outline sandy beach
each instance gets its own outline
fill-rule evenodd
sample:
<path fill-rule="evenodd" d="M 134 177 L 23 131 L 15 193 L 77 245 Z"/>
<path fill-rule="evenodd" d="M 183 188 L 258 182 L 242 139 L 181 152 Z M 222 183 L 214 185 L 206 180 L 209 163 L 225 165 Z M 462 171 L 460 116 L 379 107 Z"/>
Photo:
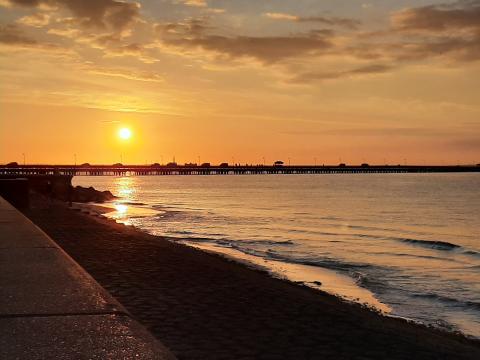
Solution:
<path fill-rule="evenodd" d="M 348 303 L 326 293 L 269 276 L 265 273 L 227 259 L 141 232 L 97 215 L 106 209 L 99 208 L 91 214 L 72 210 L 61 203 L 56 203 L 49 208 L 37 199 L 25 214 L 49 235 L 143 324 L 181 359 L 476 359 L 480 358 L 480 341 L 465 338 L 459 334 L 449 333 L 378 314 L 357 304 Z"/>

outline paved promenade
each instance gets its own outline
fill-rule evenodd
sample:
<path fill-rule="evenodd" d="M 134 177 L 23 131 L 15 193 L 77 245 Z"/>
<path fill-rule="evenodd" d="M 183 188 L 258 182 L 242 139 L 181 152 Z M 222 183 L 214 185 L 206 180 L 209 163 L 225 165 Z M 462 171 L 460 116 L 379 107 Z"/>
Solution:
<path fill-rule="evenodd" d="M 174 356 L 142 326 L 110 295 L 44 233 L 0 196 L 0 359 L 145 359 L 174 360 Z"/>

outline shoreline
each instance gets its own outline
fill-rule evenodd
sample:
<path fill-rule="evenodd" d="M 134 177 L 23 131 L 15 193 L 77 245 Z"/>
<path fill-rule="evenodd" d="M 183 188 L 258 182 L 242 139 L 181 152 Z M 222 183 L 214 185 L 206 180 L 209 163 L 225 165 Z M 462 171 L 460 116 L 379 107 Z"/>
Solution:
<path fill-rule="evenodd" d="M 217 254 L 231 260 L 236 261 L 241 264 L 267 272 L 271 277 L 285 280 L 293 283 L 307 286 L 338 297 L 343 300 L 370 307 L 375 311 L 378 311 L 387 316 L 392 309 L 386 304 L 379 301 L 372 292 L 360 286 L 351 278 L 335 271 L 324 268 L 265 259 L 244 253 L 233 248 L 221 248 L 213 244 L 209 245 L 196 242 L 189 238 L 162 236 L 164 238 L 175 243 L 183 244 L 203 251 Z M 76 206 L 86 210 L 85 212 L 103 216 L 110 219 L 114 219 L 117 223 L 129 225 L 128 221 L 121 221 L 122 214 L 118 207 L 115 203 L 108 203 L 104 205 L 99 205 L 92 203 L 75 203 Z M 142 208 L 137 208 L 129 204 L 128 209 L 139 214 L 148 214 L 149 210 Z M 149 232 L 138 227 L 134 227 L 139 231 L 149 234 Z M 413 319 L 404 318 L 407 320 L 414 321 Z M 153 209 L 152 212 L 160 212 Z M 393 315 L 388 316 L 397 317 Z"/>
<path fill-rule="evenodd" d="M 212 254 L 145 233 L 130 226 L 125 226 L 102 216 L 93 216 L 67 209 L 63 204 L 56 204 L 53 209 L 32 208 L 26 214 L 49 235 L 181 359 L 210 358 L 214 359 L 265 358 L 303 359 L 326 358 L 408 358 L 414 352 L 417 358 L 436 358 L 441 357 L 471 359 L 480 356 L 480 341 L 458 334 L 379 314 L 359 304 L 347 302 L 333 295 L 288 281 L 271 277 L 267 272 L 251 268 L 216 254 Z"/>
<path fill-rule="evenodd" d="M 247 254 L 232 248 L 221 248 L 214 245 L 210 246 L 189 241 L 188 239 L 174 238 L 164 237 L 206 252 L 211 252 L 253 268 L 257 268 L 269 274 L 272 278 L 276 278 L 288 281 L 294 284 L 306 286 L 329 294 L 335 296 L 344 301 L 355 303 L 368 307 L 383 314 L 388 317 L 391 310 L 387 305 L 382 303 L 369 291 L 357 285 L 354 280 L 347 276 L 328 269 L 300 264 L 289 263 L 266 259 Z M 311 271 L 305 271 L 311 267 Z"/>
<path fill-rule="evenodd" d="M 320 267 L 290 263 L 267 259 L 247 254 L 234 248 L 219 247 L 214 244 L 206 244 L 197 242 L 187 237 L 174 237 L 162 235 L 154 235 L 139 227 L 131 224 L 128 220 L 122 221 L 124 209 L 120 210 L 112 201 L 101 205 L 93 203 L 74 203 L 74 207 L 79 206 L 85 214 L 103 217 L 142 233 L 165 239 L 175 244 L 181 244 L 203 252 L 217 256 L 265 274 L 272 278 L 288 282 L 294 285 L 307 287 L 335 297 L 340 301 L 357 305 L 364 307 L 383 316 L 395 319 L 399 319 L 428 328 L 433 328 L 448 334 L 458 334 L 469 339 L 480 342 L 480 338 L 445 325 L 430 324 L 415 319 L 393 314 L 390 306 L 378 300 L 373 292 L 359 285 L 350 277 L 332 270 Z M 138 214 L 149 213 L 148 209 L 136 207 L 128 202 L 128 210 Z M 304 272 L 309 268 L 313 268 L 313 271 Z M 156 210 L 150 210 L 156 213 L 162 211 Z"/>

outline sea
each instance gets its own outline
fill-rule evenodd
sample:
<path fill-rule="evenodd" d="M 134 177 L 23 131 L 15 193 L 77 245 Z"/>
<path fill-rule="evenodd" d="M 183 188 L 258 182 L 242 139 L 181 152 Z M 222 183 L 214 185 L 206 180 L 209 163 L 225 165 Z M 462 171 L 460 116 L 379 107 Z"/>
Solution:
<path fill-rule="evenodd" d="M 109 190 L 119 198 L 108 205 L 115 210 L 105 215 L 147 232 L 208 251 L 216 252 L 250 265 L 268 270 L 272 275 L 320 289 L 374 308 L 390 316 L 400 317 L 480 338 L 480 173 L 456 173 L 452 174 L 329 174 L 307 175 L 247 175 L 74 177 L 74 185 L 92 186 L 100 190 Z"/>

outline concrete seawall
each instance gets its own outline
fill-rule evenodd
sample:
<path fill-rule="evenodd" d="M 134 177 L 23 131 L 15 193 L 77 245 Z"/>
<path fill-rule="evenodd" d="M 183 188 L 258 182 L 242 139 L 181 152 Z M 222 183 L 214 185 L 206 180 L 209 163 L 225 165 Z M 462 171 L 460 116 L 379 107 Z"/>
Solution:
<path fill-rule="evenodd" d="M 141 325 L 109 294 L 42 231 L 0 196 L 0 359 L 158 359 L 172 360 L 176 358 Z"/>

